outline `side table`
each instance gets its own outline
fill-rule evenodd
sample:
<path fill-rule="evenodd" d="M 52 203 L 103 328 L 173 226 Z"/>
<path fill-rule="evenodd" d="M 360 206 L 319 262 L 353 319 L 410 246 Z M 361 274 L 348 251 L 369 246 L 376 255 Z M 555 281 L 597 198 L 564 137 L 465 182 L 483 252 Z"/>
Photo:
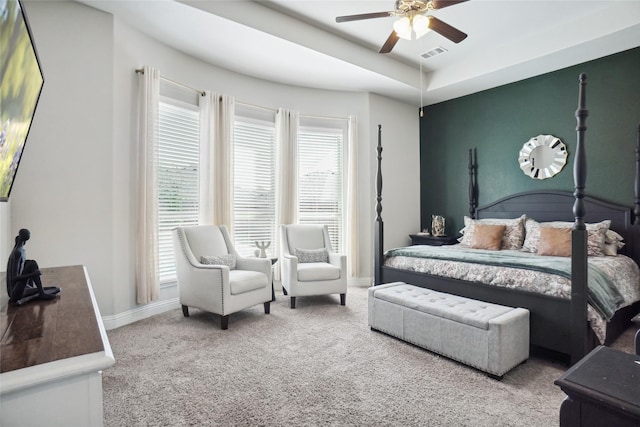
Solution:
<path fill-rule="evenodd" d="M 456 237 L 450 236 L 435 236 L 423 234 L 410 234 L 411 242 L 412 245 L 429 245 L 436 246 L 457 244 L 458 242 Z"/>
<path fill-rule="evenodd" d="M 598 346 L 555 381 L 567 395 L 560 408 L 560 427 L 575 426 L 604 426 L 628 427 L 640 425 L 640 356 L 626 353 L 604 346 Z"/>

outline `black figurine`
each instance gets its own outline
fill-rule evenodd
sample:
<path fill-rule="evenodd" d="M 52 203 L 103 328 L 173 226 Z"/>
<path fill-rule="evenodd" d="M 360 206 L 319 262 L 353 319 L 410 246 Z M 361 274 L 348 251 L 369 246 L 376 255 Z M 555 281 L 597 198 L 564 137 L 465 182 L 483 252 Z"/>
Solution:
<path fill-rule="evenodd" d="M 6 276 L 7 280 L 7 291 L 11 302 L 20 305 L 36 299 L 43 300 L 47 300 L 54 299 L 61 290 L 57 287 L 43 287 L 41 281 L 40 276 L 41 274 L 37 262 L 33 260 L 27 260 L 24 245 L 30 238 L 30 231 L 27 229 L 21 229 L 15 239 L 15 245 L 8 260 Z"/>

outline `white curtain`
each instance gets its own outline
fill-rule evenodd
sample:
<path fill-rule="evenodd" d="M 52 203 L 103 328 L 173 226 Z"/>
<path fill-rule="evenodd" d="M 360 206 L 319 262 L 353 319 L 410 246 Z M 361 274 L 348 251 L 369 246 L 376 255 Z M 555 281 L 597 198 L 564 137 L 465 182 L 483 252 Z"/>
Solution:
<path fill-rule="evenodd" d="M 276 156 L 276 226 L 278 227 L 282 224 L 294 224 L 297 220 L 298 147 L 297 138 L 299 123 L 299 113 L 280 108 L 276 114 L 276 139 L 277 143 Z M 280 254 L 279 230 L 276 234 L 276 253 Z M 280 280 L 280 269 L 275 267 L 275 280 Z"/>
<path fill-rule="evenodd" d="M 159 297 L 159 278 L 157 254 L 158 241 L 157 232 L 158 228 L 157 181 L 157 145 L 160 78 L 159 71 L 148 66 L 144 66 L 143 73 L 140 79 L 139 94 L 137 165 L 137 218 L 136 241 L 136 291 L 138 304 L 146 304 Z"/>
<path fill-rule="evenodd" d="M 231 232 L 233 220 L 232 216 L 233 160 L 233 151 L 232 146 L 235 102 L 233 97 L 214 93 L 210 91 L 205 91 L 205 96 L 201 98 L 200 109 L 201 124 L 200 165 L 200 201 L 201 205 L 199 218 L 201 224 L 207 224 L 226 225 Z"/>
<path fill-rule="evenodd" d="M 348 273 L 349 277 L 358 277 L 360 272 L 359 253 L 359 231 L 358 226 L 359 222 L 358 197 L 358 149 L 357 124 L 355 116 L 350 116 L 348 122 L 348 147 L 347 208 L 346 212 L 347 216 L 346 225 L 347 223 L 346 235 L 347 265 Z"/>

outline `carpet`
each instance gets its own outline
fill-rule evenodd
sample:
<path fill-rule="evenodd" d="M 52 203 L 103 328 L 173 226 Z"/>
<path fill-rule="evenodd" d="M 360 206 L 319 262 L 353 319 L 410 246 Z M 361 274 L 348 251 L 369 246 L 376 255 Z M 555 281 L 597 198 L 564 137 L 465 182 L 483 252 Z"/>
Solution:
<path fill-rule="evenodd" d="M 558 426 L 559 406 L 566 395 L 552 383 L 567 369 L 563 364 L 533 357 L 506 374 L 502 381 L 493 380 L 481 372 L 370 329 L 367 324 L 367 288 L 349 287 L 346 306 L 340 306 L 338 295 L 297 298 L 297 309 L 289 309 L 289 298 L 279 293 L 269 315 L 264 315 L 262 304 L 231 315 L 228 330 L 220 330 L 220 316 L 193 309 L 188 319 L 178 309 L 107 332 L 117 363 L 103 372 L 104 414 L 106 426 L 446 426 Z M 631 353 L 634 329 L 630 328 L 613 346 Z"/>

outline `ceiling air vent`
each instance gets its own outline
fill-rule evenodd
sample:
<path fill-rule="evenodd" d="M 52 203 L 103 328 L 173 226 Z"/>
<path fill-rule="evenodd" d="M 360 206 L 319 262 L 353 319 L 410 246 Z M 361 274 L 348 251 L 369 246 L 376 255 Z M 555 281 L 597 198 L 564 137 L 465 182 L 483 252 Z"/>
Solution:
<path fill-rule="evenodd" d="M 439 46 L 437 47 L 432 49 L 420 55 L 424 58 L 430 58 L 434 56 L 438 55 L 447 51 L 448 50 L 443 47 Z"/>

